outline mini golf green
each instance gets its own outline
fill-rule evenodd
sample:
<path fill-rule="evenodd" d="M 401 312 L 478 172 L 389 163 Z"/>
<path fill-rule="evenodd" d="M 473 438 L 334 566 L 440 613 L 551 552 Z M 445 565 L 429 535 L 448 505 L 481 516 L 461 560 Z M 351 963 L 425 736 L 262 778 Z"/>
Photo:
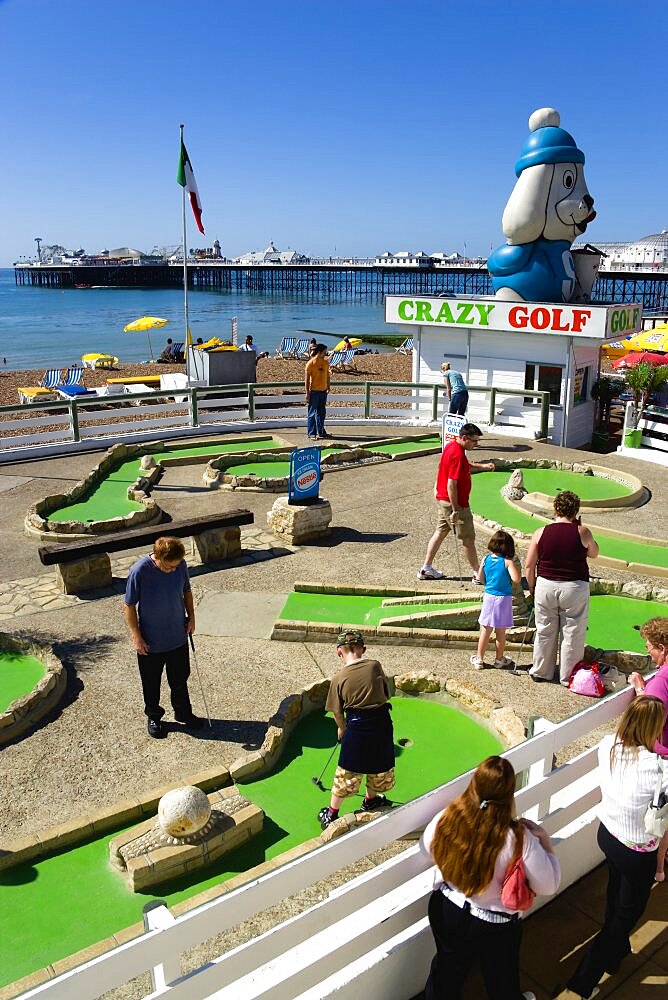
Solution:
<path fill-rule="evenodd" d="M 484 472 L 474 475 L 471 497 L 471 506 L 474 513 L 529 535 L 549 521 L 537 516 L 533 517 L 517 509 L 506 501 L 499 491 L 508 481 L 508 472 Z M 599 544 L 601 555 L 646 565 L 668 568 L 668 547 L 618 538 L 606 534 L 604 529 L 595 528 L 595 537 Z M 558 483 L 567 482 L 566 477 L 573 477 L 577 482 L 567 487 L 583 498 L 594 499 L 594 495 L 587 491 L 602 488 L 604 492 L 598 498 L 612 496 L 611 488 L 619 484 L 585 475 L 537 469 L 524 471 L 526 488 L 553 496 L 556 492 L 555 480 L 549 480 L 554 484 L 548 489 L 548 480 L 543 481 L 543 476 L 558 477 Z M 619 526 L 621 530 L 633 531 L 633 510 L 619 511 Z M 628 492 L 628 488 L 620 487 L 623 491 Z"/>
<path fill-rule="evenodd" d="M 666 604 L 650 601 L 646 601 L 615 595 L 593 595 L 590 600 L 589 621 L 586 640 L 588 644 L 609 650 L 621 650 L 631 652 L 646 653 L 645 641 L 633 626 L 643 624 L 653 617 L 666 616 L 668 609 Z"/>
<path fill-rule="evenodd" d="M 3 650 L 0 654 L 0 712 L 4 712 L 13 701 L 29 693 L 41 678 L 45 676 L 46 669 L 43 663 L 31 656 Z"/>
<path fill-rule="evenodd" d="M 305 718 L 294 731 L 277 772 L 252 784 L 240 786 L 242 793 L 266 811 L 264 833 L 207 870 L 159 887 L 155 894 L 133 894 L 108 862 L 108 843 L 118 830 L 50 858 L 0 872 L 0 937 L 5 943 L 0 959 L 0 986 L 13 981 L 92 944 L 141 919 L 142 906 L 152 898 L 161 898 L 171 906 L 310 839 L 320 833 L 316 817 L 319 808 L 328 803 L 335 758 L 323 776 L 326 794 L 313 785 L 310 777 L 319 775 L 337 738 L 334 720 L 318 713 Z M 404 739 L 411 745 L 397 746 L 397 784 L 390 797 L 397 803 L 405 803 L 477 765 L 482 759 L 503 749 L 496 736 L 464 713 L 434 700 L 400 697 L 393 700 L 395 744 Z M 345 800 L 343 814 L 359 807 L 361 798 Z"/>
<path fill-rule="evenodd" d="M 441 439 L 439 435 L 430 435 L 426 436 L 413 438 L 407 438 L 399 442 L 375 445 L 371 443 L 364 445 L 365 450 L 375 453 L 393 455 L 408 454 L 428 448 L 440 448 L 441 444 Z"/>
<path fill-rule="evenodd" d="M 60 508 L 49 515 L 48 521 L 57 523 L 68 520 L 78 520 L 82 522 L 105 520 L 126 515 L 134 511 L 142 509 L 142 504 L 127 499 L 127 489 L 141 474 L 140 457 L 123 463 L 96 486 L 89 496 L 83 501 Z M 243 442 L 214 442 L 188 447 L 168 448 L 156 454 L 157 460 L 192 457 L 211 458 L 230 453 L 269 450 L 277 446 L 277 441 L 272 437 L 260 440 Z"/>
<path fill-rule="evenodd" d="M 461 608 L 480 603 L 475 600 L 462 601 L 458 603 L 420 603 L 419 598 L 414 603 L 383 607 L 382 603 L 386 598 L 382 595 L 369 596 L 328 594 L 305 592 L 290 593 L 279 616 L 280 619 L 303 621 L 316 621 L 373 627 L 377 626 L 381 619 L 405 616 L 413 613 L 435 611 L 445 608 Z"/>

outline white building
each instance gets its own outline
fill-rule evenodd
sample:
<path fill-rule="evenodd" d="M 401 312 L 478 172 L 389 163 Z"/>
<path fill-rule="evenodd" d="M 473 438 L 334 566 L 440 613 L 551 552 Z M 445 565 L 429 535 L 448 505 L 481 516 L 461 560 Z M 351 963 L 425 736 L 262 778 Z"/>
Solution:
<path fill-rule="evenodd" d="M 385 251 L 374 259 L 374 264 L 378 266 L 405 267 L 429 267 L 433 266 L 433 261 L 431 256 L 422 251 L 415 252 L 402 250 L 393 253 L 389 251 Z"/>
<path fill-rule="evenodd" d="M 600 266 L 601 271 L 658 269 L 668 267 L 668 230 L 663 229 L 660 233 L 649 235 L 635 242 L 596 243 L 596 247 L 606 255 L 602 260 Z M 583 244 L 574 244 L 573 249 L 578 249 Z"/>
<path fill-rule="evenodd" d="M 289 249 L 280 251 L 276 248 L 272 240 L 270 243 L 263 251 L 256 251 L 248 252 L 234 259 L 234 263 L 245 265 L 272 264 L 295 264 L 307 262 L 307 257 L 299 252 Z"/>

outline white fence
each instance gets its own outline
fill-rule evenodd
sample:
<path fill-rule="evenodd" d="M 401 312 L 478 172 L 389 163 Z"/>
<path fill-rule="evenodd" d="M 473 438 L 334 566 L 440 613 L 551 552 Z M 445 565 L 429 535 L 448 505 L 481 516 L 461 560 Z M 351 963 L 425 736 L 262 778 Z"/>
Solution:
<path fill-rule="evenodd" d="M 642 412 L 637 429 L 641 431 L 640 447 L 634 448 L 629 447 L 625 444 L 626 432 L 634 428 L 634 405 L 631 401 L 626 404 L 622 441 L 622 445 L 618 448 L 618 452 L 632 458 L 636 458 L 668 466 L 668 409 L 663 407 L 651 406 Z"/>
<path fill-rule="evenodd" d="M 357 1000 L 362 995 L 390 1000 L 408 1000 L 423 988 L 433 951 L 425 910 L 431 887 L 431 864 L 416 845 L 334 891 L 319 904 L 184 975 L 180 957 L 188 949 L 231 928 L 394 841 L 424 827 L 431 818 L 466 787 L 469 773 L 294 861 L 176 919 L 163 904 L 147 913 L 148 931 L 142 936 L 26 993 L 23 997 L 50 1000 L 91 1000 L 150 969 L 154 980 L 150 999 L 167 996 L 174 1000 L 256 1000 L 269 997 L 273 1000 Z M 593 811 L 600 797 L 596 749 L 587 750 L 552 771 L 553 754 L 621 714 L 634 695 L 629 688 L 594 705 L 505 753 L 518 773 L 523 772 L 526 783 L 516 795 L 517 813 L 540 820 L 552 835 L 563 872 L 562 891 L 602 860 L 595 839 L 597 822 Z"/>
<path fill-rule="evenodd" d="M 283 426 L 306 426 L 307 413 L 302 383 L 284 382 L 191 388 L 180 391 L 162 389 L 128 395 L 85 397 L 67 401 L 0 407 L 0 463 L 68 451 L 106 448 L 116 441 L 138 442 L 193 433 L 216 433 Z M 438 421 L 444 407 L 444 389 L 442 385 L 411 383 L 333 381 L 328 403 L 328 423 L 333 425 L 363 423 L 428 427 Z M 508 430 L 523 436 L 534 430 L 547 433 L 549 418 L 549 394 L 491 387 L 472 387 L 471 419 L 497 425 L 508 424 Z M 508 397 L 536 396 L 542 406 L 525 407 L 526 415 L 513 422 L 501 413 Z"/>

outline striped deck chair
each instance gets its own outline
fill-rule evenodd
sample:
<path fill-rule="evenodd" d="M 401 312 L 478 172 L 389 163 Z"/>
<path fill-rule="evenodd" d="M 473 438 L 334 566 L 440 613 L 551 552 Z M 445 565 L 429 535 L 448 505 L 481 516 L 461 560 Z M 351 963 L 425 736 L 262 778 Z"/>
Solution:
<path fill-rule="evenodd" d="M 174 343 L 172 346 L 172 357 L 175 363 L 181 363 L 185 360 L 184 347 L 184 342 L 179 343 Z"/>
<path fill-rule="evenodd" d="M 334 351 L 328 358 L 330 369 L 339 369 L 342 367 L 344 355 L 347 352 L 341 351 Z"/>
<path fill-rule="evenodd" d="M 295 356 L 296 344 L 297 338 L 293 337 L 284 337 L 281 342 L 281 343 L 277 349 L 275 357 L 280 358 L 294 358 Z"/>
<path fill-rule="evenodd" d="M 58 395 L 55 387 L 60 383 L 62 375 L 61 369 L 50 369 L 45 371 L 44 375 L 35 386 L 17 387 L 18 398 L 21 404 L 33 403 L 37 401 L 45 402 L 57 399 Z"/>
<path fill-rule="evenodd" d="M 94 391 L 86 389 L 81 383 L 83 371 L 83 367 L 79 365 L 74 365 L 66 371 L 63 381 L 54 387 L 55 390 L 62 398 L 69 399 L 77 398 L 86 395 L 95 395 Z"/>
<path fill-rule="evenodd" d="M 355 348 L 351 349 L 347 349 L 342 352 L 342 357 L 337 367 L 341 370 L 350 371 L 355 369 Z M 331 361 L 330 366 L 331 368 Z"/>
<path fill-rule="evenodd" d="M 55 387 L 63 381 L 62 374 L 62 369 L 48 369 L 39 383 L 39 386 L 45 389 L 55 389 Z"/>
<path fill-rule="evenodd" d="M 309 338 L 299 338 L 294 351 L 294 357 L 298 359 L 309 359 Z"/>
<path fill-rule="evenodd" d="M 395 348 L 396 352 L 405 355 L 409 354 L 413 351 L 414 343 L 414 337 L 407 337 L 399 347 Z"/>
<path fill-rule="evenodd" d="M 74 365 L 67 370 L 64 376 L 55 387 L 56 388 L 64 386 L 77 386 L 81 385 L 83 372 L 83 367 L 80 365 Z"/>

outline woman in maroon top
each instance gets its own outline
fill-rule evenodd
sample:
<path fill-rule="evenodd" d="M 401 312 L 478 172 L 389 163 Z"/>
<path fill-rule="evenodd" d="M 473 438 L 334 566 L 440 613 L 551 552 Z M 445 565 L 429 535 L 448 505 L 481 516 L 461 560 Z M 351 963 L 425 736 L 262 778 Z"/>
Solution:
<path fill-rule="evenodd" d="M 580 504 L 579 496 L 570 491 L 561 491 L 554 499 L 554 521 L 534 533 L 527 553 L 525 572 L 530 591 L 534 597 L 536 629 L 533 662 L 529 675 L 534 681 L 552 680 L 555 674 L 557 651 L 559 645 L 560 681 L 566 686 L 573 667 L 583 657 L 589 605 L 589 573 L 587 559 L 598 557 L 599 548 L 589 529 L 583 526 L 578 515 Z"/>

